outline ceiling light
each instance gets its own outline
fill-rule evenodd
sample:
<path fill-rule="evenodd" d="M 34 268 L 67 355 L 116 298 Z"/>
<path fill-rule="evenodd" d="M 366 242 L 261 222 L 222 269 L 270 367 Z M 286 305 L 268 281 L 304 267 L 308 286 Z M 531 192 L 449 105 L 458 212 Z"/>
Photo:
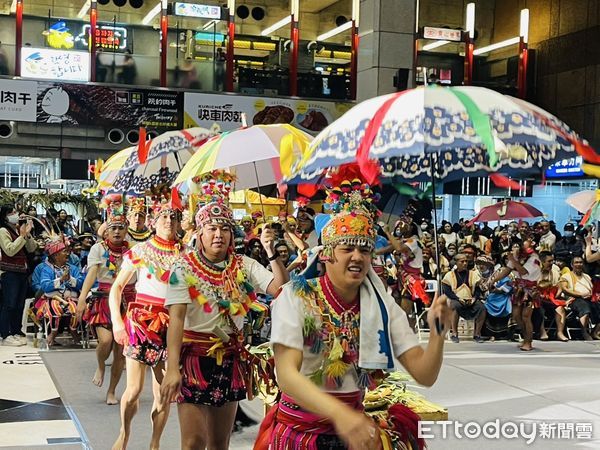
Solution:
<path fill-rule="evenodd" d="M 466 9 L 466 31 L 468 32 L 470 39 L 474 39 L 475 23 L 475 4 L 473 3 L 468 3 Z"/>
<path fill-rule="evenodd" d="M 497 44 L 492 44 L 488 46 L 476 49 L 473 53 L 475 55 L 486 53 L 512 45 L 518 44 L 520 40 L 520 37 L 515 37 L 510 39 L 496 43 Z"/>
<path fill-rule="evenodd" d="M 447 44 L 451 42 L 450 41 L 444 40 L 440 40 L 424 45 L 422 48 L 423 51 L 429 51 Z"/>
<path fill-rule="evenodd" d="M 352 26 L 352 21 L 347 21 L 347 22 L 329 31 L 318 36 L 317 37 L 317 41 L 322 41 L 326 40 L 330 38 L 351 28 Z"/>
<path fill-rule="evenodd" d="M 17 5 L 17 0 L 13 0 L 10 9 L 10 13 L 16 13 Z"/>
<path fill-rule="evenodd" d="M 291 23 L 291 19 L 292 19 L 291 15 L 289 15 L 272 25 L 268 27 L 264 30 L 261 33 L 262 36 L 267 36 L 270 34 L 286 25 Z"/>
<path fill-rule="evenodd" d="M 520 36 L 521 38 L 522 36 L 524 44 L 528 42 L 529 28 L 529 9 L 523 9 L 521 10 L 520 19 Z"/>
<path fill-rule="evenodd" d="M 84 18 L 88 12 L 91 6 L 91 0 L 86 0 L 84 4 L 78 14 L 77 17 L 80 19 Z"/>
<path fill-rule="evenodd" d="M 147 25 L 151 23 L 156 16 L 160 13 L 162 6 L 163 5 L 159 2 L 151 11 L 149 11 L 147 15 L 142 19 L 142 23 L 143 25 Z"/>

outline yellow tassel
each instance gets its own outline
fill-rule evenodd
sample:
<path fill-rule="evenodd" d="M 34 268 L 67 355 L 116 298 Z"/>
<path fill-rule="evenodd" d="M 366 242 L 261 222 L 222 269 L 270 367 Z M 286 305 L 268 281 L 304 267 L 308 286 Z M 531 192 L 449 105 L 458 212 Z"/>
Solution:
<path fill-rule="evenodd" d="M 242 270 L 238 270 L 236 275 L 236 279 L 237 283 L 241 283 L 245 281 L 245 279 L 244 274 Z"/>
<path fill-rule="evenodd" d="M 186 274 L 185 277 L 185 281 L 188 286 L 192 286 L 196 284 L 196 278 L 189 274 Z"/>
<path fill-rule="evenodd" d="M 349 364 L 345 363 L 340 359 L 338 359 L 329 363 L 325 369 L 325 374 L 331 378 L 335 378 L 342 377 L 348 370 Z"/>
<path fill-rule="evenodd" d="M 339 339 L 336 337 L 335 339 L 329 355 L 329 359 L 333 361 L 333 360 L 337 360 L 342 358 L 344 353 L 344 351 Z"/>
<path fill-rule="evenodd" d="M 598 178 L 600 178 L 600 166 L 584 163 L 581 167 L 584 172 L 588 175 Z"/>

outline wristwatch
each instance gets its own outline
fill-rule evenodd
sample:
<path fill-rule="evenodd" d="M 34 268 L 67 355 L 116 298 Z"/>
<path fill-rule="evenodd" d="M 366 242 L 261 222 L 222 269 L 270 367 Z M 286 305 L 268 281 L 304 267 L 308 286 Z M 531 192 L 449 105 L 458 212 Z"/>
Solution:
<path fill-rule="evenodd" d="M 281 254 L 277 251 L 275 251 L 273 255 L 274 256 L 269 257 L 268 260 L 270 262 L 275 261 L 280 255 Z"/>

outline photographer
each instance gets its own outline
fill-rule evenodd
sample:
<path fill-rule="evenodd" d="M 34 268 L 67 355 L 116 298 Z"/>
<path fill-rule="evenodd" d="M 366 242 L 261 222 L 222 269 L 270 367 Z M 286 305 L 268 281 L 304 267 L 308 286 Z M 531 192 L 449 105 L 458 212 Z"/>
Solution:
<path fill-rule="evenodd" d="M 13 206 L 1 206 L 0 211 L 0 241 L 1 259 L 0 264 L 2 291 L 2 306 L 0 310 L 0 332 L 4 345 L 19 346 L 25 344 L 24 335 L 21 330 L 22 324 L 22 317 L 28 285 L 28 273 L 27 252 L 31 253 L 37 248 L 37 244 L 31 235 L 33 224 L 31 220 L 20 221 L 18 213 Z"/>

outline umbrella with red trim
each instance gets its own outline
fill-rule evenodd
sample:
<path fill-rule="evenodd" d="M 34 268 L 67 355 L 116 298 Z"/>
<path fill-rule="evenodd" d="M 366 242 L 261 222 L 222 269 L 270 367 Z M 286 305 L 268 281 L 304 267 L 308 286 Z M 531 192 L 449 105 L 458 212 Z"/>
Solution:
<path fill-rule="evenodd" d="M 505 200 L 482 208 L 478 214 L 474 218 L 469 221 L 470 224 L 474 223 L 502 221 L 503 220 L 510 220 L 528 218 L 542 217 L 545 214 L 533 206 L 525 202 L 508 200 Z"/>

